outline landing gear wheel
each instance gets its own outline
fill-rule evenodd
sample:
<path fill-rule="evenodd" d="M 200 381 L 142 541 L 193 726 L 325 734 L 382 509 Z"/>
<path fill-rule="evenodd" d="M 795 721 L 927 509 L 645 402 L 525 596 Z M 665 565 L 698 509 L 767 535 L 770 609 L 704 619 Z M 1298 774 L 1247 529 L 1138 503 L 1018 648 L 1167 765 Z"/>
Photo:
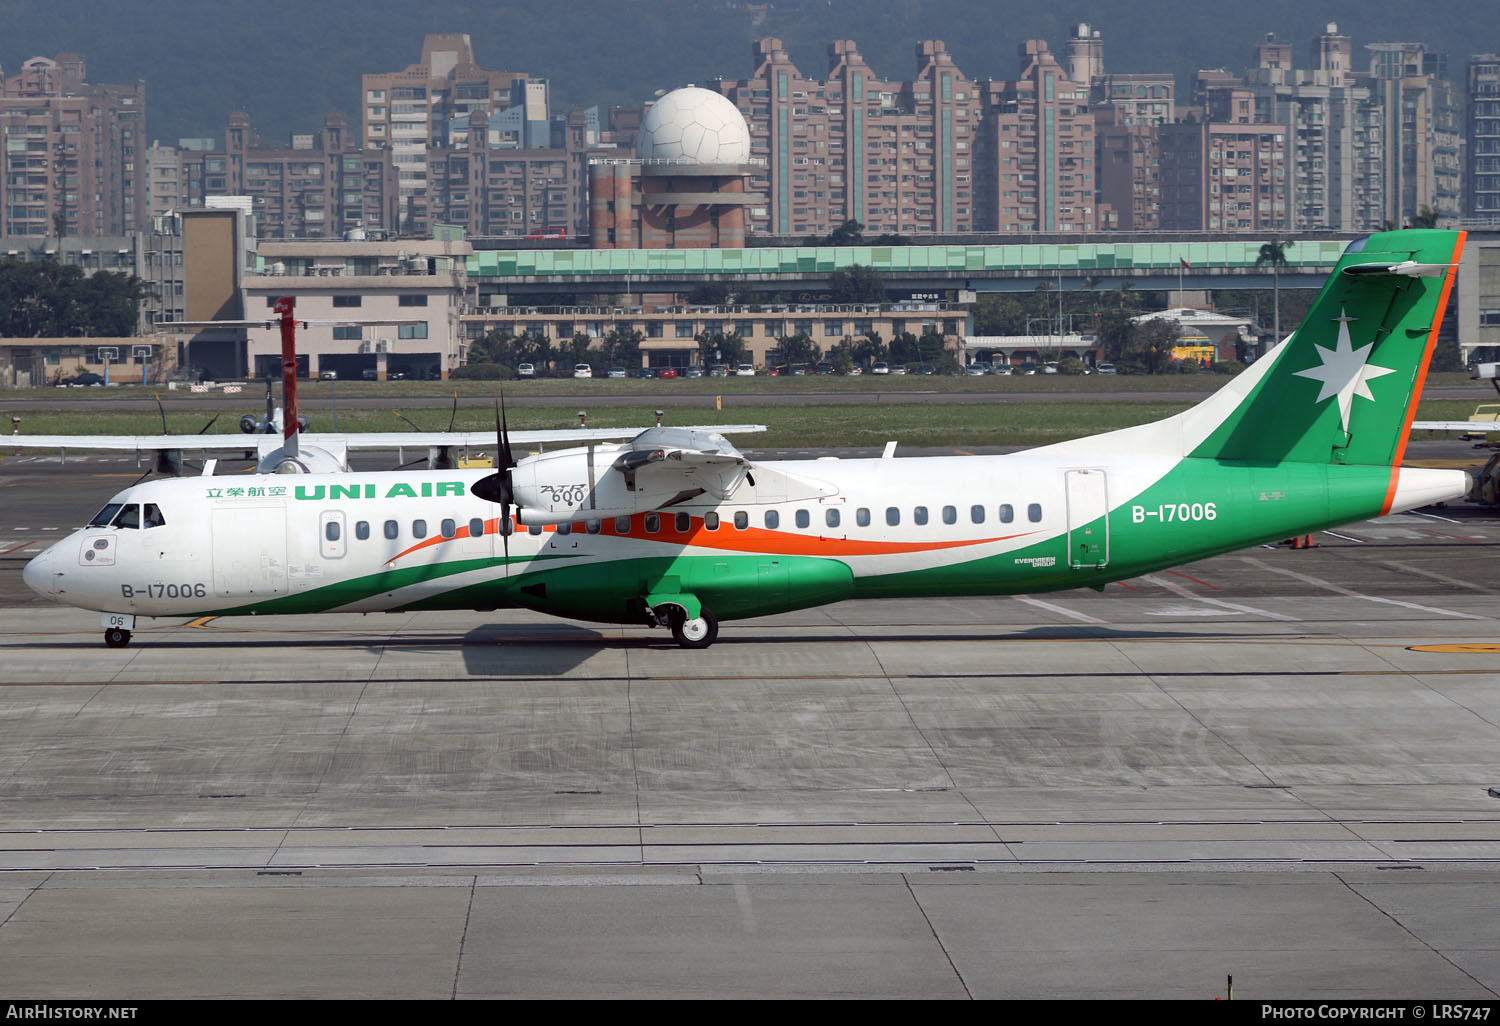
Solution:
<path fill-rule="evenodd" d="M 104 637 L 107 647 L 114 648 L 124 648 L 129 644 L 131 637 L 131 632 L 120 628 L 112 628 L 104 631 Z"/>
<path fill-rule="evenodd" d="M 688 620 L 680 609 L 674 610 L 670 624 L 673 638 L 680 647 L 691 649 L 706 649 L 716 640 L 718 632 L 718 622 L 715 616 L 707 607 L 702 607 L 700 617 Z"/>

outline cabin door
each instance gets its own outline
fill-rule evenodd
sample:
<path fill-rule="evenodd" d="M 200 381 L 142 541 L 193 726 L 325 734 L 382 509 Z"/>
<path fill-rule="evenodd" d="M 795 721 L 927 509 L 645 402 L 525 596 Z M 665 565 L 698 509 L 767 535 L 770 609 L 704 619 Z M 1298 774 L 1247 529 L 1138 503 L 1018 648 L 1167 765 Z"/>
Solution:
<path fill-rule="evenodd" d="M 1101 469 L 1080 469 L 1065 471 L 1065 483 L 1068 531 L 1068 558 L 1070 566 L 1080 568 L 1100 568 L 1108 565 L 1109 547 L 1107 492 L 1106 473 Z"/>

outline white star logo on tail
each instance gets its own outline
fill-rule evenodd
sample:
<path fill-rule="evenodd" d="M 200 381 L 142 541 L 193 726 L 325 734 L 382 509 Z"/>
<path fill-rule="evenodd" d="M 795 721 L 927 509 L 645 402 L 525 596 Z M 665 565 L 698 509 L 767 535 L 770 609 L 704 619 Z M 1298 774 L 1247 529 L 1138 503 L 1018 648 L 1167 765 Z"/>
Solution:
<path fill-rule="evenodd" d="M 1343 431 L 1348 432 L 1353 396 L 1358 395 L 1373 402 L 1374 398 L 1368 387 L 1368 381 L 1394 372 L 1394 369 L 1369 365 L 1367 361 L 1373 349 L 1373 342 L 1357 350 L 1352 347 L 1348 324 L 1357 318 L 1350 318 L 1341 309 L 1341 316 L 1336 319 L 1340 324 L 1336 347 L 1331 350 L 1315 345 L 1316 350 L 1322 361 L 1322 365 L 1295 372 L 1296 376 L 1306 377 L 1320 382 L 1322 386 L 1316 401 L 1320 403 L 1332 396 L 1337 396 Z"/>

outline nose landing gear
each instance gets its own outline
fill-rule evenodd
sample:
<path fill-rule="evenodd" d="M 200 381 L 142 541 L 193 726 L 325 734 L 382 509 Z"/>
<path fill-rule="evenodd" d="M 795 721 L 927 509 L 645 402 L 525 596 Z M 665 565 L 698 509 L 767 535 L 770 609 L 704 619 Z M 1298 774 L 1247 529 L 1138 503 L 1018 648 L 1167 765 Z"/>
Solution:
<path fill-rule="evenodd" d="M 129 644 L 131 637 L 131 631 L 119 628 L 109 628 L 104 633 L 105 644 L 111 648 L 124 648 Z"/>

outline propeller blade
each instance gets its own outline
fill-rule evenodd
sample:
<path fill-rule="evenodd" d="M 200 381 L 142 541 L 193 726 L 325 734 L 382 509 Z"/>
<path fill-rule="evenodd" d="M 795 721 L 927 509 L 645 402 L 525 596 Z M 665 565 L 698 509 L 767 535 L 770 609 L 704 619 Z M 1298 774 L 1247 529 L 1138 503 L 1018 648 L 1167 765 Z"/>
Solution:
<path fill-rule="evenodd" d="M 153 397 L 158 407 L 162 425 L 162 432 L 164 435 L 169 434 L 164 407 L 162 403 L 158 392 L 153 392 Z"/>
<path fill-rule="evenodd" d="M 408 425 L 415 431 L 419 431 L 422 429 L 398 410 L 394 410 L 393 412 L 396 417 Z"/>
<path fill-rule="evenodd" d="M 221 413 L 217 413 L 202 427 L 198 433 L 201 435 L 206 433 L 220 417 L 222 413 L 222 410 Z"/>
<path fill-rule="evenodd" d="M 456 417 L 458 406 L 458 394 L 456 389 L 453 394 L 453 404 L 450 416 L 450 422 L 447 429 L 448 432 L 453 432 L 456 422 Z"/>

